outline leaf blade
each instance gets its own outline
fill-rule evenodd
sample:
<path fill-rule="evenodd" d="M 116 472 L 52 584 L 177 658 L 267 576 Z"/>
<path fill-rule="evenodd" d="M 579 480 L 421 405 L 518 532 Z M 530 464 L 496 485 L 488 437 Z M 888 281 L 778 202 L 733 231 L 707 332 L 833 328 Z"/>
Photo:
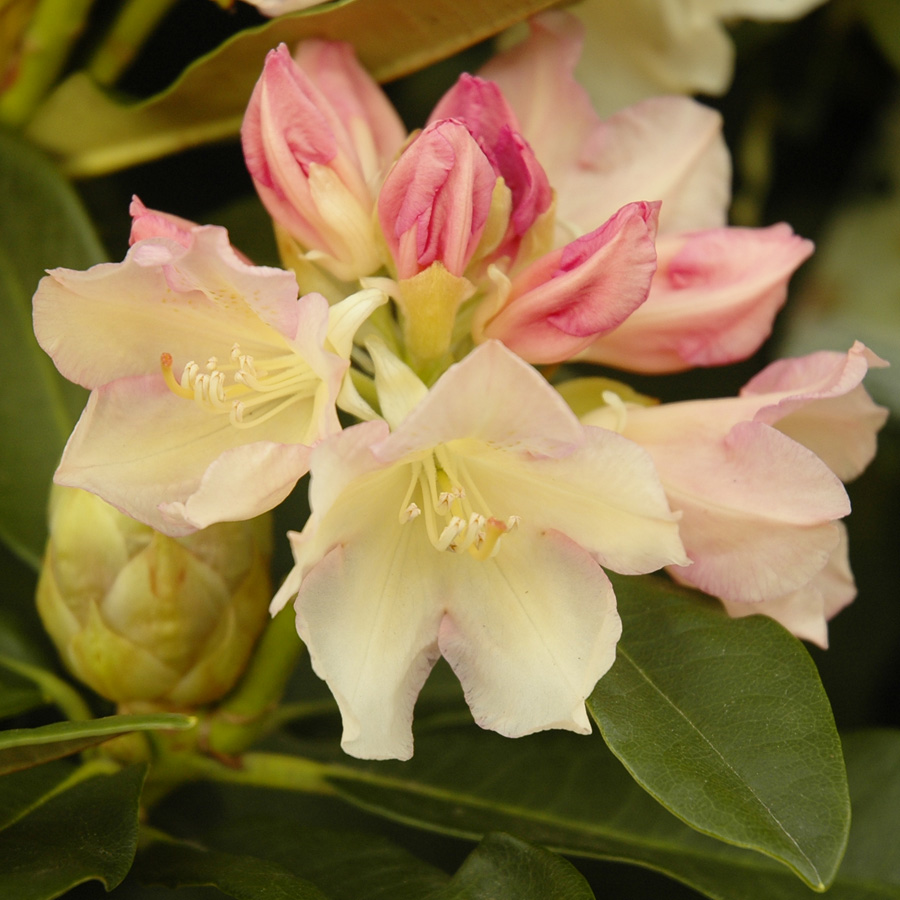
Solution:
<path fill-rule="evenodd" d="M 17 439 L 0 441 L 0 539 L 33 568 L 39 567 L 46 535 L 46 500 L 53 471 L 87 394 L 61 377 L 35 340 L 31 323 L 31 297 L 46 267 L 60 265 L 84 269 L 102 260 L 104 255 L 79 200 L 54 166 L 31 146 L 4 132 L 0 132 L 0 194 L 5 198 L 0 207 L 0 303 L 5 325 L 0 331 L 0 354 L 16 377 L 15 389 L 0 393 L 0 419 L 6 432 Z"/>
<path fill-rule="evenodd" d="M 145 771 L 144 766 L 133 766 L 110 775 L 97 775 L 78 782 L 59 793 L 51 793 L 40 803 L 0 833 L 0 895 L 25 900 L 49 900 L 86 881 L 99 880 L 109 891 L 121 883 L 131 866 L 137 844 L 139 799 Z"/>
<path fill-rule="evenodd" d="M 282 42 L 292 45 L 309 36 L 353 43 L 361 60 L 377 80 L 388 81 L 458 52 L 551 5 L 553 0 L 494 0 L 489 5 L 477 0 L 434 0 L 427 4 L 411 4 L 403 0 L 357 0 L 279 17 L 268 24 L 240 32 L 213 52 L 193 63 L 170 88 L 142 103 L 128 105 L 116 102 L 80 72 L 61 85 L 31 120 L 27 135 L 46 150 L 62 157 L 65 170 L 74 177 L 96 175 L 210 141 L 237 135 L 252 88 L 262 69 L 265 54 Z"/>
<path fill-rule="evenodd" d="M 759 616 L 735 620 L 701 596 L 658 578 L 619 579 L 615 583 L 624 630 L 616 663 L 591 694 L 588 705 L 609 746 L 632 774 L 656 799 L 693 827 L 713 837 L 769 854 L 790 866 L 812 887 L 822 890 L 832 881 L 846 846 L 850 818 L 849 797 L 838 737 L 827 698 L 811 659 L 798 641 L 769 619 Z"/>
<path fill-rule="evenodd" d="M 11 729 L 0 733 L 0 775 L 35 766 L 73 754 L 117 736 L 137 731 L 170 730 L 184 730 L 195 725 L 195 718 L 173 713 L 158 713 L 141 715 L 122 715 L 75 722 L 61 722 L 30 729 Z"/>

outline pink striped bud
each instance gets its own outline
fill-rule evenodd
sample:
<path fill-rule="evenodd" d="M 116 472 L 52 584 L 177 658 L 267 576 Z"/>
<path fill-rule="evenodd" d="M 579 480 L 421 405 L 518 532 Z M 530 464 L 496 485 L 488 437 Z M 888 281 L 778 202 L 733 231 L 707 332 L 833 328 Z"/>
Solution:
<path fill-rule="evenodd" d="M 406 149 L 386 178 L 378 199 L 378 217 L 400 281 L 410 278 L 439 261 L 453 275 L 462 277 L 485 232 L 497 179 L 493 167 L 465 126 L 454 120 L 442 120 L 429 125 Z"/>
<path fill-rule="evenodd" d="M 268 54 L 262 74 L 253 93 L 241 128 L 245 160 L 258 192 L 269 213 L 311 259 L 340 279 L 351 280 L 374 271 L 381 263 L 372 220 L 379 172 L 406 135 L 390 104 L 352 55 L 352 49 L 344 45 L 313 42 L 297 51 L 303 67 L 293 60 L 284 44 Z"/>

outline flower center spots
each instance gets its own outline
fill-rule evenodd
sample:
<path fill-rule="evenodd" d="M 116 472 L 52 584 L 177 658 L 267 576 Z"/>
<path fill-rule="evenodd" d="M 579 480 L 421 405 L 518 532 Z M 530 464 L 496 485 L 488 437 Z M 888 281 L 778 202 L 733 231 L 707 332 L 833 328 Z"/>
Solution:
<path fill-rule="evenodd" d="M 520 520 L 518 516 L 509 516 L 505 521 L 492 516 L 484 499 L 468 474 L 463 458 L 448 451 L 445 446 L 440 446 L 426 458 L 411 464 L 412 471 L 409 485 L 398 516 L 402 525 L 422 517 L 429 540 L 436 550 L 454 552 L 466 550 L 475 558 L 483 560 L 495 556 L 499 550 L 501 537 L 515 528 Z"/>
<path fill-rule="evenodd" d="M 185 365 L 180 380 L 174 376 L 172 355 L 166 352 L 161 354 L 161 369 L 167 385 L 176 396 L 194 400 L 201 407 L 212 412 L 227 414 L 232 425 L 239 428 L 251 427 L 265 422 L 289 407 L 313 396 L 321 380 L 299 356 L 292 354 L 258 360 L 242 351 L 239 345 L 234 343 L 228 362 L 222 362 L 216 357 L 209 358 L 203 367 L 192 360 Z"/>

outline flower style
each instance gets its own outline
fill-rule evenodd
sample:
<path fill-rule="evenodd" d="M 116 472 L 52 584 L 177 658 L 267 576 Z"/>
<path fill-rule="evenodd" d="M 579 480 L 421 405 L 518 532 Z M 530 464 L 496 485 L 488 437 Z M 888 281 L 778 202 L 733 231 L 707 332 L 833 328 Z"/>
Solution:
<path fill-rule="evenodd" d="M 738 397 L 647 406 L 626 404 L 607 394 L 610 404 L 582 417 L 586 423 L 613 428 L 645 448 L 653 458 L 673 509 L 682 513 L 680 529 L 691 567 L 669 566 L 674 578 L 722 599 L 730 613 L 766 612 L 800 635 L 824 645 L 827 640 L 826 620 L 852 599 L 854 591 L 847 558 L 845 536 L 838 520 L 851 511 L 842 482 L 856 477 L 874 457 L 877 433 L 888 413 L 872 402 L 861 383 L 869 367 L 885 364 L 859 342 L 845 354 L 829 352 L 773 363 L 748 383 Z"/>
<path fill-rule="evenodd" d="M 812 252 L 812 243 L 796 236 L 785 224 L 762 229 L 724 228 L 730 193 L 730 159 L 722 138 L 719 114 L 685 97 L 663 97 L 643 101 L 601 122 L 572 73 L 581 50 L 582 31 L 577 20 L 562 12 L 549 12 L 534 19 L 530 38 L 487 63 L 480 75 L 499 83 L 556 191 L 558 220 L 569 234 L 584 234 L 626 202 L 642 198 L 662 201 L 656 245 L 659 263 L 647 300 L 616 329 L 605 332 L 580 354 L 582 359 L 645 372 L 669 372 L 699 365 L 717 365 L 742 359 L 753 353 L 770 333 L 772 320 L 785 300 L 789 276 Z"/>
<path fill-rule="evenodd" d="M 135 240 L 123 263 L 98 265 L 85 272 L 57 268 L 41 281 L 34 299 L 34 322 L 37 339 L 66 377 L 93 391 L 66 448 L 55 481 L 90 490 L 131 516 L 171 535 L 184 534 L 218 521 L 250 518 L 278 504 L 307 470 L 311 444 L 340 428 L 334 408 L 347 370 L 353 334 L 361 321 L 385 299 L 378 291 L 361 291 L 331 309 L 323 297 L 313 294 L 300 297 L 293 273 L 248 264 L 231 247 L 225 230 L 151 212 L 136 200 L 132 207 Z"/>
<path fill-rule="evenodd" d="M 350 281 L 372 273 L 382 264 L 373 224 L 373 211 L 378 183 L 383 171 L 407 136 L 397 113 L 369 75 L 360 67 L 349 44 L 311 40 L 301 44 L 293 58 L 284 44 L 268 54 L 263 71 L 251 97 L 241 129 L 245 160 L 261 200 L 299 254 L 316 263 L 341 280 Z"/>
<path fill-rule="evenodd" d="M 436 659 L 443 654 L 459 677 L 477 723 L 511 737 L 551 728 L 590 731 L 583 700 L 613 662 L 620 629 L 613 593 L 601 565 L 623 573 L 641 573 L 688 561 L 650 458 L 637 446 L 611 431 L 582 426 L 556 392 L 529 366 L 499 343 L 489 340 L 447 371 L 430 390 L 384 347 L 370 342 L 384 421 L 363 422 L 323 441 L 312 451 L 311 516 L 303 532 L 290 535 L 297 564 L 271 605 L 274 613 L 296 594 L 297 629 L 308 647 L 315 672 L 327 682 L 339 704 L 344 721 L 343 749 L 360 758 L 408 758 L 412 752 L 411 718 L 416 697 Z"/>

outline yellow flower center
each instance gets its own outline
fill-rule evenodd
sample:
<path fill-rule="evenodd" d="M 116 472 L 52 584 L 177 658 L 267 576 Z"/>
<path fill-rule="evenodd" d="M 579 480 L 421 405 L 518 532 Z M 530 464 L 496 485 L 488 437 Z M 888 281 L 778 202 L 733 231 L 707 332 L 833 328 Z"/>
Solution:
<path fill-rule="evenodd" d="M 513 514 L 504 521 L 493 516 L 469 474 L 463 457 L 450 451 L 443 444 L 422 460 L 411 463 L 410 482 L 399 512 L 401 525 L 422 517 L 430 543 L 439 551 L 459 552 L 466 550 L 476 559 L 484 560 L 495 556 L 499 550 L 501 537 L 514 529 L 521 519 Z"/>
<path fill-rule="evenodd" d="M 236 342 L 232 348 L 228 362 L 222 362 L 216 357 L 210 357 L 202 367 L 192 359 L 184 366 L 180 380 L 174 376 L 172 355 L 166 352 L 161 354 L 161 369 L 167 385 L 176 396 L 194 400 L 201 407 L 212 412 L 227 414 L 232 425 L 239 428 L 246 428 L 261 424 L 293 405 L 313 396 L 321 381 L 300 356 L 292 354 L 258 360 L 242 351 Z"/>

